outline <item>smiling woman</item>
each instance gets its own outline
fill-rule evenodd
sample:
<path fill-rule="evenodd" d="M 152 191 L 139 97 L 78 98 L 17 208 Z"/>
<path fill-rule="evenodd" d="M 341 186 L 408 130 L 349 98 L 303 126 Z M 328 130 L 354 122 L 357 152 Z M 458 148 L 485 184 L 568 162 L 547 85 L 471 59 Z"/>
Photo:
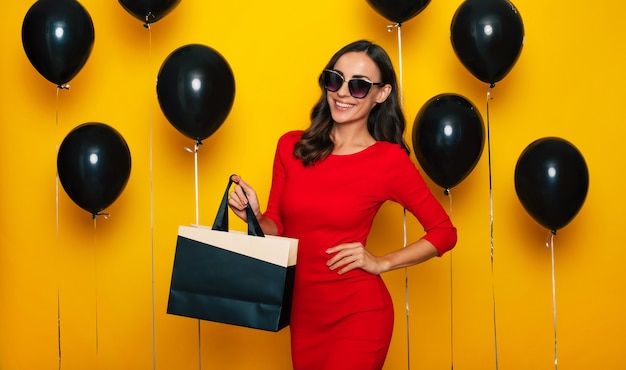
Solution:
<path fill-rule="evenodd" d="M 246 205 L 251 205 L 264 233 L 282 235 L 299 239 L 298 260 L 295 280 L 291 322 L 292 359 L 295 370 L 382 369 L 391 342 L 394 318 L 392 299 L 381 277 L 383 273 L 424 262 L 453 248 L 456 242 L 456 231 L 447 214 L 432 194 L 407 154 L 407 146 L 403 139 L 405 120 L 399 105 L 396 76 L 389 57 L 379 45 L 361 40 L 346 45 L 333 56 L 323 71 L 320 80 L 323 94 L 313 110 L 310 127 L 304 131 L 292 131 L 282 136 L 278 144 L 267 211 L 261 213 L 255 190 L 238 176 L 236 190 L 231 194 L 230 205 L 240 218 L 247 221 Z M 388 200 L 397 202 L 415 215 L 427 233 L 404 248 L 397 247 L 376 256 L 366 244 L 373 220 L 383 203 Z"/>

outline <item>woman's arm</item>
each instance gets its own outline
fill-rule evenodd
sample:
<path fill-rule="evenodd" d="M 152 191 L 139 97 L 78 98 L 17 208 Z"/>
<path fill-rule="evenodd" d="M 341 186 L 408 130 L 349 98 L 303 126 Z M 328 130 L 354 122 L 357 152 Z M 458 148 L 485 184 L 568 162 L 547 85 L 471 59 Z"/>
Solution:
<path fill-rule="evenodd" d="M 439 253 L 432 243 L 425 239 L 421 239 L 413 243 L 383 256 L 375 256 L 368 251 L 361 243 L 352 243 L 342 244 L 328 249 L 326 253 L 333 256 L 327 261 L 327 266 L 332 270 L 336 270 L 340 274 L 359 268 L 369 273 L 377 275 L 389 271 L 421 263 L 439 255 Z"/>
<path fill-rule="evenodd" d="M 415 166 L 401 149 L 397 148 L 386 155 L 394 165 L 383 167 L 388 172 L 381 172 L 387 176 L 381 178 L 387 185 L 391 200 L 398 202 L 415 216 L 425 230 L 425 236 L 403 248 L 399 248 L 381 256 L 374 256 L 359 242 L 349 243 L 338 245 L 328 249 L 329 259 L 327 263 L 330 269 L 342 273 L 358 268 L 373 274 L 380 274 L 384 272 L 414 265 L 444 254 L 455 246 L 457 239 L 457 232 L 448 215 L 431 192 Z"/>

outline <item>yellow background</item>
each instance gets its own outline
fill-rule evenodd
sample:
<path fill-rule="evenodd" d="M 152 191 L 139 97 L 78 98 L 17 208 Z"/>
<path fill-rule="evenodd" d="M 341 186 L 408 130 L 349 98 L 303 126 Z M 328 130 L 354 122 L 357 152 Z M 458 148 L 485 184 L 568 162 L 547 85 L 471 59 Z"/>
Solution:
<path fill-rule="evenodd" d="M 398 47 L 398 30 L 387 31 L 388 22 L 363 0 L 275 1 L 220 1 L 183 0 L 171 13 L 147 30 L 115 1 L 82 0 L 95 26 L 95 45 L 87 63 L 67 89 L 60 91 L 36 72 L 25 55 L 21 41 L 21 25 L 32 1 L 7 2 L 2 6 L 0 51 L 0 370 L 35 369 L 290 369 L 289 329 L 275 334 L 165 314 L 178 224 L 195 223 L 194 157 L 184 149 L 195 144 L 173 128 L 162 115 L 156 98 L 155 79 L 162 62 L 176 47 L 199 42 L 220 51 L 234 71 L 237 91 L 233 109 L 221 128 L 203 143 L 198 154 L 200 223 L 211 224 L 229 174 L 238 173 L 257 188 L 262 200 L 267 200 L 275 141 L 284 131 L 307 127 L 310 108 L 320 94 L 315 80 L 331 54 L 348 42 L 365 37 L 384 46 L 402 71 L 408 142 L 416 113 L 429 98 L 441 93 L 459 93 L 476 104 L 487 124 L 486 99 L 488 86 L 467 73 L 454 54 L 449 37 L 450 22 L 461 1 L 437 0 L 401 27 L 402 47 Z M 459 231 L 459 242 L 453 253 L 407 270 L 409 319 L 407 324 L 404 269 L 385 275 L 396 306 L 395 332 L 385 369 L 448 369 L 532 369 L 554 369 L 555 347 L 551 253 L 544 245 L 548 233 L 525 212 L 515 194 L 513 174 L 517 159 L 525 147 L 539 137 L 559 136 L 573 143 L 585 157 L 590 173 L 589 194 L 579 214 L 554 238 L 558 357 L 562 369 L 623 369 L 625 360 L 624 230 L 623 160 L 626 156 L 623 86 L 626 82 L 622 2 L 615 0 L 589 2 L 516 0 L 526 31 L 525 45 L 512 71 L 492 90 L 489 105 L 493 190 L 494 238 L 491 244 L 489 174 L 486 148 L 475 170 L 447 197 L 431 182 L 433 192 L 450 213 Z M 85 122 L 105 122 L 121 132 L 130 147 L 133 167 L 126 189 L 107 211 L 112 217 L 95 219 L 72 202 L 56 181 L 56 148 L 71 129 Z M 403 210 L 390 203 L 378 215 L 369 243 L 377 254 L 403 246 Z M 419 238 L 422 229 L 409 217 L 409 240 Z"/>

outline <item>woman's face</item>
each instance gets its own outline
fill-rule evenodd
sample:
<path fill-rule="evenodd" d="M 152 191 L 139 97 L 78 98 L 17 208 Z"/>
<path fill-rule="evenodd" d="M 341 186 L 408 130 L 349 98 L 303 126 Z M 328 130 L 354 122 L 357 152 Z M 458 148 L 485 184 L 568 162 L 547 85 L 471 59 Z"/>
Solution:
<path fill-rule="evenodd" d="M 335 64 L 333 70 L 339 72 L 343 77 L 345 81 L 336 92 L 327 91 L 327 99 L 333 120 L 337 123 L 349 123 L 360 122 L 366 125 L 369 114 L 376 104 L 384 102 L 391 91 L 391 85 L 372 85 L 367 95 L 363 98 L 354 98 L 350 93 L 347 81 L 354 79 L 361 79 L 376 83 L 382 82 L 379 69 L 371 58 L 364 52 L 349 52 L 340 57 Z"/>

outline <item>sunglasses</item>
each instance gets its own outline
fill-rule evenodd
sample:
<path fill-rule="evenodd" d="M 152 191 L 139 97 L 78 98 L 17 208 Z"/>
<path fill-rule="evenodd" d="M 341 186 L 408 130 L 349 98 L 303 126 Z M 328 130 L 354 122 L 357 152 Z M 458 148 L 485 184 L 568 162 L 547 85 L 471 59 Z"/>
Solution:
<path fill-rule="evenodd" d="M 382 82 L 375 83 L 364 79 L 355 78 L 347 81 L 350 95 L 355 98 L 360 99 L 365 98 L 373 85 L 382 86 L 386 84 Z M 324 88 L 330 92 L 334 92 L 338 91 L 346 80 L 339 72 L 325 68 L 320 79 Z"/>

